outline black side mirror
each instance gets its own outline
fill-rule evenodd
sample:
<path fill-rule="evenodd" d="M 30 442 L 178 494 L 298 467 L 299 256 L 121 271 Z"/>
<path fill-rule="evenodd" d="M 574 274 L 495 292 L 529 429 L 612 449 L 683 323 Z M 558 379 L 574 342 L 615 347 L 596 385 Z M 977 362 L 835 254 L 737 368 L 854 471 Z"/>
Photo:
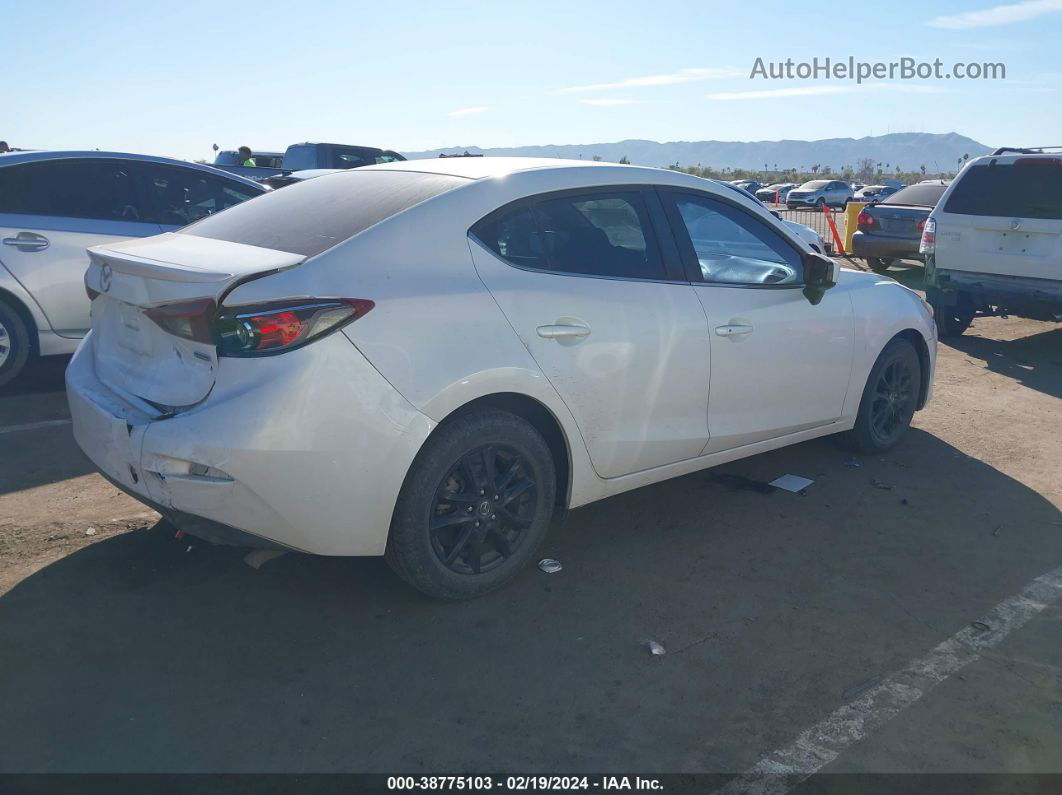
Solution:
<path fill-rule="evenodd" d="M 839 279 L 840 271 L 839 265 L 832 259 L 816 252 L 808 252 L 803 256 L 804 280 L 805 285 L 803 293 L 812 305 L 820 303 L 826 291 L 835 285 Z"/>

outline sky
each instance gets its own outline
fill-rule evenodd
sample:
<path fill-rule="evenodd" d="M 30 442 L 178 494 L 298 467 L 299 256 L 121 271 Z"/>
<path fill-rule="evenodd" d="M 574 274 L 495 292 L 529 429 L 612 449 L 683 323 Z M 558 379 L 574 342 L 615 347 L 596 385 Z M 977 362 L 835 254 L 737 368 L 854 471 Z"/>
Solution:
<path fill-rule="evenodd" d="M 256 3 L 179 1 L 92 2 L 0 0 L 0 26 L 20 34 L 3 36 L 4 74 L 0 79 L 0 137 L 17 148 L 126 150 L 189 159 L 213 159 L 212 145 L 282 151 L 289 144 L 308 140 L 373 145 L 405 152 L 448 146 L 504 146 L 606 142 L 634 138 L 663 141 L 855 138 L 892 132 L 957 132 L 992 146 L 1062 144 L 1062 69 L 1057 54 L 1062 35 L 1062 0 L 1027 0 L 999 5 L 977 0 L 862 2 L 719 2 L 554 0 L 338 2 L 260 0 Z M 766 62 L 850 57 L 867 62 L 940 58 L 947 72 L 955 62 L 1003 62 L 1006 80 L 879 80 L 857 85 L 852 81 L 749 78 L 757 57 Z"/>

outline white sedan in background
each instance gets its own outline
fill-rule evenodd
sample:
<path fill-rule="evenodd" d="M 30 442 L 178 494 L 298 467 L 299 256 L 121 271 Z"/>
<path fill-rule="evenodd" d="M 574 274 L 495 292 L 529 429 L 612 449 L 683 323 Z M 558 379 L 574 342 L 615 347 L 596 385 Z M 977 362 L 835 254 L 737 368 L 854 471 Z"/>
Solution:
<path fill-rule="evenodd" d="M 403 162 L 346 171 L 291 185 L 167 235 L 92 248 L 86 282 L 92 301 L 92 330 L 68 367 L 67 385 L 76 439 L 104 475 L 187 532 L 218 541 L 331 555 L 382 555 L 407 582 L 433 597 L 459 600 L 497 588 L 533 558 L 557 508 L 580 506 L 627 490 L 819 436 L 843 432 L 856 448 L 880 454 L 895 445 L 930 395 L 936 344 L 932 315 L 917 294 L 889 279 L 845 269 L 815 251 L 755 200 L 689 175 L 649 168 L 540 159 L 473 158 Z"/>

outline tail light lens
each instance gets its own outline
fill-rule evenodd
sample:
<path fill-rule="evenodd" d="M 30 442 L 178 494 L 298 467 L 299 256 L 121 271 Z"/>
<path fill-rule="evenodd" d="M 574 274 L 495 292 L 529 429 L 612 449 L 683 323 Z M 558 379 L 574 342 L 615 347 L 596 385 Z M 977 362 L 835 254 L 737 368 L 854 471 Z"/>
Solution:
<path fill-rule="evenodd" d="M 935 252 L 935 243 L 936 221 L 930 217 L 923 222 L 922 235 L 918 251 L 922 254 L 930 254 Z"/>
<path fill-rule="evenodd" d="M 865 210 L 861 210 L 857 218 L 857 226 L 861 229 L 868 229 L 876 227 L 878 223 L 877 219 Z"/>
<path fill-rule="evenodd" d="M 219 356 L 248 357 L 276 354 L 300 347 L 363 316 L 374 307 L 374 301 L 362 299 L 307 299 L 302 301 L 275 302 L 265 305 L 224 309 L 218 313 L 214 325 L 217 348 Z"/>
<path fill-rule="evenodd" d="M 197 299 L 191 301 L 161 305 L 144 311 L 144 315 L 166 331 L 179 337 L 208 344 L 213 342 L 212 321 L 216 307 L 214 299 Z"/>

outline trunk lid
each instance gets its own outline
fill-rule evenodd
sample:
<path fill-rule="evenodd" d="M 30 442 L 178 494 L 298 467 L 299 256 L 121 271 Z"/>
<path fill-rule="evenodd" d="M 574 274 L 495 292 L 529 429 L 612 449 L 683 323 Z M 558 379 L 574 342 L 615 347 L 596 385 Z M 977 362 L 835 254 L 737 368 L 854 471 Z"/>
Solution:
<path fill-rule="evenodd" d="M 916 239 L 920 239 L 922 232 L 919 224 L 929 216 L 931 208 L 923 207 L 910 207 L 882 204 L 868 206 L 865 211 L 879 222 L 878 229 L 873 230 L 874 234 L 889 237 Z"/>
<path fill-rule="evenodd" d="M 85 277 L 86 286 L 100 294 L 92 301 L 93 356 L 100 380 L 117 391 L 169 409 L 193 405 L 206 397 L 213 386 L 218 365 L 216 348 L 212 341 L 189 339 L 167 331 L 145 313 L 158 307 L 197 301 L 203 314 L 213 315 L 213 308 L 234 283 L 296 266 L 306 258 L 302 255 L 185 234 L 169 234 L 90 248 L 90 265 Z"/>

